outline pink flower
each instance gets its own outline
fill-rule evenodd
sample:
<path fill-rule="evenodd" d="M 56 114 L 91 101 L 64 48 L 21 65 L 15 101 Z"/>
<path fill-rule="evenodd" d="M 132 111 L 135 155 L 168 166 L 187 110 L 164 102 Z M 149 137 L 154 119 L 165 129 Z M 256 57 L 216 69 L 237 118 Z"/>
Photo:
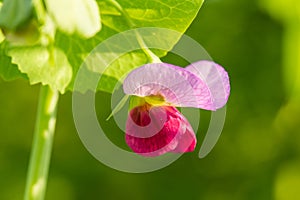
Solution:
<path fill-rule="evenodd" d="M 228 99 L 230 91 L 229 78 L 227 72 L 219 65 L 210 61 L 200 61 L 183 68 L 165 63 L 157 63 L 147 64 L 130 72 L 124 81 L 123 88 L 126 94 L 132 95 L 131 102 L 131 110 L 128 117 L 126 125 L 126 133 L 125 138 L 128 145 L 134 152 L 144 156 L 157 156 L 168 152 L 183 153 L 193 151 L 196 145 L 196 139 L 195 134 L 191 126 L 187 120 L 175 107 L 192 107 L 215 111 L 215 110 L 224 106 Z"/>

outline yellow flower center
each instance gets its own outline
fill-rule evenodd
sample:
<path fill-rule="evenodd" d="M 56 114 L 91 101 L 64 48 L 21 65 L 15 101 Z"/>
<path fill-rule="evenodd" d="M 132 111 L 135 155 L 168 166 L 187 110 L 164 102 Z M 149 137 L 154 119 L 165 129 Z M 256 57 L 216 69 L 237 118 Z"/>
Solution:
<path fill-rule="evenodd" d="M 165 100 L 163 96 L 159 95 L 150 95 L 152 96 L 148 96 L 144 97 L 145 101 L 149 104 L 153 106 L 161 106 L 168 105 L 168 104 Z"/>
<path fill-rule="evenodd" d="M 151 95 L 149 96 L 143 97 L 135 96 L 131 96 L 130 100 L 130 104 L 129 108 L 130 110 L 134 108 L 135 107 L 140 106 L 144 106 L 144 105 L 148 107 L 148 108 L 152 106 L 166 106 L 170 104 L 166 102 L 164 97 L 161 95 Z"/>

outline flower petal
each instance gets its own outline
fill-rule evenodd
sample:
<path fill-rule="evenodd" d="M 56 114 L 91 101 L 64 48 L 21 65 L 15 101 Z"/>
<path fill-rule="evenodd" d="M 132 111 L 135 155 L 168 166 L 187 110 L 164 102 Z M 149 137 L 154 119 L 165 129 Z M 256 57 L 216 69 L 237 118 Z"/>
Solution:
<path fill-rule="evenodd" d="M 208 87 L 206 83 L 196 75 L 185 69 L 180 67 L 165 63 L 154 63 L 150 64 L 147 64 L 130 72 L 124 81 L 123 86 L 124 91 L 126 94 L 139 96 L 143 97 L 153 95 L 162 95 L 168 103 L 178 107 L 197 107 L 207 109 L 213 109 L 213 100 L 210 92 Z"/>
<path fill-rule="evenodd" d="M 170 152 L 181 153 L 193 151 L 195 148 L 196 142 L 196 138 L 192 128 L 188 121 L 186 120 L 176 108 L 168 106 L 159 107 L 165 110 L 167 118 L 163 126 L 159 131 L 152 133 L 153 129 L 149 128 L 142 131 L 138 130 L 140 129 L 135 130 L 136 125 L 143 127 L 153 123 L 156 124 L 156 120 L 159 120 L 160 116 L 161 115 L 150 117 L 150 111 L 146 109 L 142 106 L 138 106 L 131 110 L 129 117 L 133 120 L 128 120 L 126 126 L 126 134 L 125 138 L 128 145 L 133 151 L 143 156 L 158 156 L 165 153 Z M 145 137 L 145 135 L 150 135 L 153 135 L 149 137 Z"/>
<path fill-rule="evenodd" d="M 146 105 L 135 107 L 135 108 L 131 110 L 130 115 L 127 120 L 127 122 L 126 133 L 129 135 L 140 138 L 148 138 L 155 135 L 157 133 L 163 128 L 165 123 L 168 119 L 167 113 L 165 108 L 163 107 L 150 107 L 149 104 L 144 104 Z"/>
<path fill-rule="evenodd" d="M 207 84 L 211 94 L 213 100 L 213 104 L 211 106 L 206 109 L 213 110 L 223 107 L 226 103 L 228 99 L 230 92 L 230 87 L 229 78 L 227 73 L 224 69 L 224 68 L 217 64 L 211 61 L 200 61 L 193 63 L 185 68 L 187 70 L 195 74 Z"/>
<path fill-rule="evenodd" d="M 170 152 L 179 153 L 186 152 L 190 152 L 194 151 L 194 150 L 196 146 L 196 138 L 193 130 L 191 126 L 187 120 L 185 119 L 186 120 L 182 121 L 182 126 L 185 126 L 185 130 L 184 134 L 178 134 L 176 140 L 179 141 L 176 147 L 176 148 Z"/>

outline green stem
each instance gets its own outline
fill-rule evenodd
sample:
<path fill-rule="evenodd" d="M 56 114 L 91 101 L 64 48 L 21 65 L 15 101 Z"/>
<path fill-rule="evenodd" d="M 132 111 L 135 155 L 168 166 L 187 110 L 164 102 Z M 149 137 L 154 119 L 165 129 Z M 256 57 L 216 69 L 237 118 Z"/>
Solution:
<path fill-rule="evenodd" d="M 46 190 L 47 180 L 51 154 L 53 139 L 55 129 L 56 119 L 56 113 L 59 94 L 57 91 L 53 91 L 47 86 L 41 86 L 37 116 L 32 149 L 27 177 L 26 187 L 25 192 L 24 200 L 40 200 L 44 199 L 45 192 Z"/>
<path fill-rule="evenodd" d="M 135 33 L 138 41 L 143 51 L 146 55 L 148 58 L 150 63 L 161 63 L 161 61 L 158 56 L 157 56 L 148 48 L 140 34 L 139 34 L 137 30 L 135 30 Z"/>
<path fill-rule="evenodd" d="M 45 8 L 43 4 L 42 0 L 32 0 L 33 6 L 34 6 L 38 21 L 39 21 L 39 23 L 43 24 L 44 22 L 46 13 Z"/>
<path fill-rule="evenodd" d="M 289 97 L 292 98 L 298 98 L 299 100 L 300 94 L 299 96 L 300 88 L 300 35 L 300 21 L 298 20 L 292 21 L 292 20 L 287 23 L 286 24 L 285 36 L 284 41 L 285 42 L 284 47 L 284 53 L 285 75 L 286 85 Z"/>
<path fill-rule="evenodd" d="M 138 32 L 137 30 L 134 30 L 138 42 L 141 47 L 141 48 L 148 58 L 150 63 L 161 63 L 161 61 L 158 56 L 155 55 L 147 46 L 144 41 L 142 37 Z M 123 15 L 127 22 L 127 23 L 131 29 L 135 29 L 137 28 L 133 21 L 131 19 L 129 15 L 128 14 L 117 1 L 113 0 L 109 0 L 110 3 Z"/>

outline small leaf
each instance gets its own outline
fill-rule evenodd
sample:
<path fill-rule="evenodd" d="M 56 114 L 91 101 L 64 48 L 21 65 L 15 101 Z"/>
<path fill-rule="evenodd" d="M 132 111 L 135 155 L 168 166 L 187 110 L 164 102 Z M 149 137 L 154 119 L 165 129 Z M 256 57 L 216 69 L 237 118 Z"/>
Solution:
<path fill-rule="evenodd" d="M 33 47 L 22 47 L 11 49 L 8 54 L 12 57 L 12 62 L 18 65 L 20 71 L 27 74 L 29 78 L 31 84 L 41 83 L 44 85 L 48 85 L 54 90 L 58 90 L 62 93 L 64 93 L 65 89 L 68 85 L 72 77 L 72 69 L 65 54 L 60 50 L 56 48 L 49 51 L 46 47 L 37 46 Z"/>
<path fill-rule="evenodd" d="M 0 44 L 0 77 L 6 81 L 9 81 L 14 80 L 18 78 L 26 78 L 27 80 L 27 76 L 19 71 L 18 66 L 16 65 L 11 62 L 11 58 L 5 54 L 5 49 L 3 44 Z"/>
<path fill-rule="evenodd" d="M 69 34 L 77 33 L 81 36 L 88 38 L 94 36 L 101 28 L 100 16 L 99 9 L 95 0 L 45 0 L 46 7 L 51 16 L 56 24 L 60 30 Z"/>
<path fill-rule="evenodd" d="M 2 7 L 0 11 L 0 27 L 3 28 L 10 30 L 15 30 L 21 26 L 29 20 L 32 15 L 33 8 L 32 5 L 32 1 L 30 0 L 4 0 Z"/>
<path fill-rule="evenodd" d="M 21 73 L 18 69 L 18 66 L 14 64 L 11 63 L 11 58 L 6 56 L 0 55 L 0 76 L 3 80 L 7 81 L 11 81 L 19 78 L 23 78 L 27 79 L 27 77 L 26 75 Z"/>

